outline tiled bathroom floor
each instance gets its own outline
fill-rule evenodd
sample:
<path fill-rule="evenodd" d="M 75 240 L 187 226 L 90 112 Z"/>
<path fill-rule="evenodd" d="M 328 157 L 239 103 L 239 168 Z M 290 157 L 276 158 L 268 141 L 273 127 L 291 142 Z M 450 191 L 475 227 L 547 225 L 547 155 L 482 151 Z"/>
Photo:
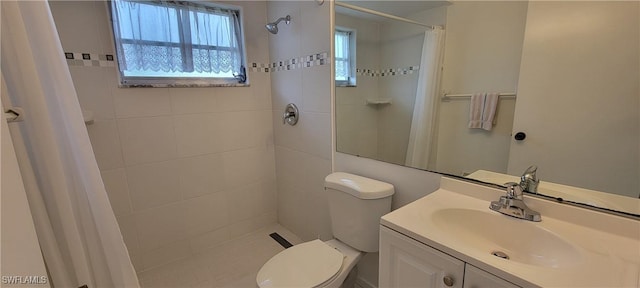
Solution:
<path fill-rule="evenodd" d="M 278 224 L 258 230 L 240 238 L 223 243 L 200 254 L 139 273 L 138 275 L 141 286 L 145 288 L 172 287 L 256 287 L 255 277 L 258 271 L 267 260 L 284 249 L 281 245 L 271 238 L 269 234 L 276 232 L 294 245 L 302 242 L 299 238 L 283 227 Z"/>

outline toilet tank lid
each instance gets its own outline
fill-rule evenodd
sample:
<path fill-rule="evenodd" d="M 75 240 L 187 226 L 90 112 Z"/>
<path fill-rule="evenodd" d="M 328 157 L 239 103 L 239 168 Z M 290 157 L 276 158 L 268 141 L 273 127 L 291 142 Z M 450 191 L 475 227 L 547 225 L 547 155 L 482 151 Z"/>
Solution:
<path fill-rule="evenodd" d="M 333 189 L 345 192 L 361 199 L 376 199 L 388 197 L 394 194 L 394 188 L 391 184 L 384 182 L 356 175 L 342 172 L 335 172 L 325 177 L 325 188 Z"/>

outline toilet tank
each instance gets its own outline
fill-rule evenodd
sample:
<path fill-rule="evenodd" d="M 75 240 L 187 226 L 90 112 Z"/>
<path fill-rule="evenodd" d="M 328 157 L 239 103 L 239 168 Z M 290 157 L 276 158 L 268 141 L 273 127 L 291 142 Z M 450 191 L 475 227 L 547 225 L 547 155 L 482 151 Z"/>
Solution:
<path fill-rule="evenodd" d="M 333 236 L 348 245 L 363 252 L 377 252 L 379 248 L 379 228 L 380 218 L 391 210 L 391 200 L 395 189 L 391 184 L 343 172 L 337 172 L 329 175 L 325 178 L 325 190 L 327 191 L 331 218 Z"/>

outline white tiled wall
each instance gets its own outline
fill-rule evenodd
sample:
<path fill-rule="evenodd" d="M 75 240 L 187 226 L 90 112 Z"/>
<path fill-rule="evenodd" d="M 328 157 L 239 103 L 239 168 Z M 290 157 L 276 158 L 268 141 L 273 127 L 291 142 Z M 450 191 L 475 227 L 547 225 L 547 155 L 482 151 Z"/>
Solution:
<path fill-rule="evenodd" d="M 227 240 L 276 222 L 276 183 L 270 76 L 263 72 L 249 72 L 251 87 L 189 88 L 117 88 L 116 68 L 69 66 L 82 108 L 95 112 L 95 122 L 87 127 L 108 194 L 135 267 L 140 271 L 193 254 Z M 65 51 L 102 54 L 114 54 L 106 7 L 103 1 L 51 1 L 50 5 Z M 266 1 L 239 1 L 229 3 L 243 7 L 248 62 L 269 63 L 268 33 L 263 27 L 267 20 Z M 312 102 L 308 105 L 322 121 L 328 121 L 329 104 Z M 329 131 L 329 123 L 324 126 L 304 118 L 304 126 Z M 308 147 L 315 147 L 317 139 L 300 143 Z M 329 158 L 330 152 L 328 148 L 316 154 Z"/>
<path fill-rule="evenodd" d="M 378 77 L 363 76 L 357 76 L 357 87 L 336 87 L 336 124 L 337 150 L 344 153 L 377 159 L 379 153 L 378 140 L 379 110 L 387 108 L 366 104 L 366 99 L 376 99 L 380 98 Z M 342 14 L 335 14 L 335 26 L 356 30 L 356 58 L 356 64 L 359 69 L 380 70 L 380 24 L 375 21 Z"/>
<path fill-rule="evenodd" d="M 330 77 L 332 66 L 327 64 L 305 68 L 272 73 L 273 120 L 278 190 L 278 222 L 304 240 L 319 238 L 324 240 L 332 238 L 326 193 L 323 188 L 325 176 L 331 173 L 331 86 L 333 82 Z M 271 60 L 274 61 L 330 51 L 330 41 L 332 34 L 328 23 L 332 12 L 328 1 L 321 6 L 315 1 L 268 1 L 268 21 L 273 21 L 288 14 L 292 17 L 291 24 L 279 23 L 279 34 L 269 36 Z M 281 117 L 286 103 L 294 102 L 300 110 L 300 120 L 296 126 L 283 125 Z"/>
<path fill-rule="evenodd" d="M 405 75 L 380 77 L 380 92 L 383 97 L 390 98 L 394 103 L 381 109 L 379 116 L 378 136 L 379 146 L 379 159 L 386 162 L 404 165 L 406 157 L 406 152 L 409 141 L 410 132 L 419 72 Z M 421 58 L 425 27 L 409 24 L 397 21 L 391 21 L 381 26 L 381 67 L 408 67 L 421 65 Z M 446 6 L 417 11 L 407 16 L 411 19 L 430 25 L 437 25 L 444 26 L 446 15 Z"/>

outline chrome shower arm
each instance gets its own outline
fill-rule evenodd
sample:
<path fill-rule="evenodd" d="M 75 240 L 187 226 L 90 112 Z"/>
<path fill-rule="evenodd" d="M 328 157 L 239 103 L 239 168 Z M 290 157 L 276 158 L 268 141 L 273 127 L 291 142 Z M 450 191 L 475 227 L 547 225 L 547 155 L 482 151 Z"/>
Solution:
<path fill-rule="evenodd" d="M 285 20 L 285 23 L 288 24 L 290 23 L 291 18 L 288 14 L 286 17 L 282 17 L 278 18 L 275 22 L 269 23 L 271 24 L 278 25 L 281 21 Z"/>

